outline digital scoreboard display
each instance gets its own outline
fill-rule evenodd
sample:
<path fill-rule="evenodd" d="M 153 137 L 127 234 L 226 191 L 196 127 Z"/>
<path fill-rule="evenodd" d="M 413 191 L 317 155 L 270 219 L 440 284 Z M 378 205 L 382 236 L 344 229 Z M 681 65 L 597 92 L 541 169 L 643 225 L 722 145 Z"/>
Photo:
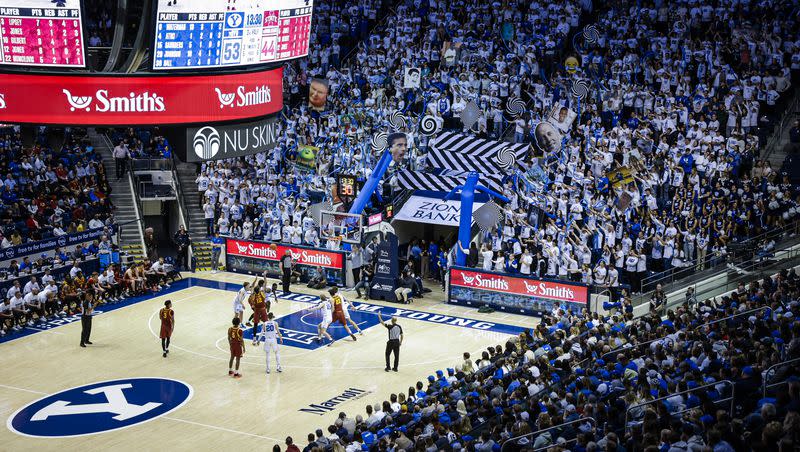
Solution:
<path fill-rule="evenodd" d="M 153 56 L 153 70 L 166 70 L 234 67 L 268 63 L 306 56 L 308 52 L 313 4 L 311 0 L 158 0 Z"/>
<path fill-rule="evenodd" d="M 84 68 L 85 64 L 84 46 L 80 0 L 0 0 L 0 64 L 4 65 Z"/>

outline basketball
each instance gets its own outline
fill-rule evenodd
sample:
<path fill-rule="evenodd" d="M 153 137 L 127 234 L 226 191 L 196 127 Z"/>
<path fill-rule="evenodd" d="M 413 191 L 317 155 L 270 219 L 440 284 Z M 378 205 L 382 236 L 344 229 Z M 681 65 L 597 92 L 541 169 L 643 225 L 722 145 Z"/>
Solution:
<path fill-rule="evenodd" d="M 274 244 L 271 244 L 269 248 L 274 251 L 277 250 L 277 245 L 273 243 Z"/>

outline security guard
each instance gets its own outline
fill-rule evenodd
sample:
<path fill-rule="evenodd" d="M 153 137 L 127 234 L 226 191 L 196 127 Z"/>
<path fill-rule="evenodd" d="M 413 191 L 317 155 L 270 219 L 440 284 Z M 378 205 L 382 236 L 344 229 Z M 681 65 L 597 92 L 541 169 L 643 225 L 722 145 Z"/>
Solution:
<path fill-rule="evenodd" d="M 402 345 L 403 337 L 403 332 L 401 326 L 397 324 L 397 317 L 391 317 L 391 324 L 387 325 L 382 319 L 380 312 L 378 312 L 378 317 L 380 324 L 388 329 L 388 340 L 386 345 L 385 356 L 386 364 L 385 371 L 390 372 L 390 356 L 394 352 L 394 365 L 391 369 L 396 372 L 398 371 L 398 367 L 400 346 Z"/>
<path fill-rule="evenodd" d="M 86 344 L 91 345 L 90 337 L 92 325 L 92 319 L 93 311 L 99 303 L 99 301 L 95 301 L 95 297 L 93 292 L 83 292 L 78 295 L 81 297 L 80 307 L 81 311 L 81 326 L 82 326 L 80 347 L 86 347 Z"/>

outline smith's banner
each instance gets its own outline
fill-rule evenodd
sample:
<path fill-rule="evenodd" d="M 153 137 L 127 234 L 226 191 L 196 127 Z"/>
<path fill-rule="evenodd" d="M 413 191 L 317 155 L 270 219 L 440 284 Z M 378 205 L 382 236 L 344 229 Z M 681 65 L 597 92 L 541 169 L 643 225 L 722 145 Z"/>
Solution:
<path fill-rule="evenodd" d="M 144 76 L 121 75 L 117 76 L 20 74 L 3 74 L 0 86 L 0 97 L 3 101 L 0 111 L 0 123 L 19 123 L 85 125 L 125 125 L 203 124 L 263 117 L 278 112 L 283 108 L 282 87 L 282 69 L 224 75 Z"/>
<path fill-rule="evenodd" d="M 450 268 L 450 303 L 474 306 L 488 305 L 503 311 L 537 315 L 548 312 L 552 312 L 553 308 L 563 306 L 572 312 L 588 307 L 589 295 L 589 288 L 585 285 L 507 275 L 499 273 L 477 271 L 459 268 Z"/>
<path fill-rule="evenodd" d="M 329 283 L 342 285 L 346 282 L 344 273 L 345 265 L 345 252 L 339 251 L 333 251 L 307 247 L 289 246 L 275 243 L 228 239 L 226 246 L 226 266 L 230 271 L 257 274 L 265 272 L 276 278 L 281 276 L 279 265 L 281 259 L 289 250 L 294 261 L 295 268 L 300 274 L 300 280 L 305 281 L 311 277 L 319 266 L 326 269 Z"/>

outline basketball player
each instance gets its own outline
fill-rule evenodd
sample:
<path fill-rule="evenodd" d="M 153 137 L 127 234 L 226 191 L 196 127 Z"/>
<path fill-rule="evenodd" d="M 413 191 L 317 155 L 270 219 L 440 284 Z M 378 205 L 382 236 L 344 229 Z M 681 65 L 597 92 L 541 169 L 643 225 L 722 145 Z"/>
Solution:
<path fill-rule="evenodd" d="M 250 300 L 253 310 L 254 315 L 253 320 L 254 324 L 253 329 L 253 340 L 252 344 L 255 346 L 258 341 L 258 326 L 260 322 L 266 322 L 268 309 L 267 308 L 265 295 L 261 289 L 262 284 L 257 284 L 252 295 L 251 294 Z"/>
<path fill-rule="evenodd" d="M 277 323 L 274 319 L 274 314 L 270 312 L 268 315 L 268 320 L 263 324 L 262 333 L 265 338 L 265 343 L 264 347 L 266 354 L 266 373 L 270 374 L 270 351 L 274 352 L 277 365 L 277 372 L 282 372 L 279 349 L 277 343 L 278 339 L 283 345 L 283 339 Z"/>
<path fill-rule="evenodd" d="M 346 331 L 351 337 L 355 342 L 357 339 L 354 334 L 350 331 L 344 311 L 343 305 L 344 299 L 338 292 L 338 287 L 332 287 L 329 291 L 333 305 L 333 313 L 332 320 L 338 322 L 343 325 Z"/>
<path fill-rule="evenodd" d="M 161 320 L 161 326 L 160 335 L 162 346 L 163 357 L 166 358 L 169 352 L 168 348 L 170 344 L 170 340 L 174 327 L 174 312 L 171 308 L 172 304 L 171 300 L 166 300 L 163 308 L 159 310 L 159 317 Z"/>
<path fill-rule="evenodd" d="M 278 285 L 277 283 L 273 283 L 270 290 L 267 295 L 267 311 L 270 312 L 270 310 L 272 303 L 278 303 Z"/>
<path fill-rule="evenodd" d="M 228 375 L 237 378 L 241 378 L 241 374 L 239 373 L 240 361 L 241 358 L 245 352 L 245 345 L 243 339 L 242 331 L 239 326 L 240 324 L 240 320 L 237 316 L 232 319 L 232 327 L 229 327 L 227 334 L 230 350 L 229 371 Z M 235 361 L 235 372 L 234 369 L 234 359 Z"/>
<path fill-rule="evenodd" d="M 233 302 L 234 317 L 238 318 L 240 323 L 244 320 L 243 317 L 244 308 L 243 303 L 245 299 L 249 297 L 249 291 L 250 283 L 244 281 L 242 288 L 240 288 Z"/>
<path fill-rule="evenodd" d="M 364 334 L 360 328 L 351 318 L 349 313 L 350 303 L 347 299 L 342 296 L 342 307 L 344 314 L 345 318 L 349 324 L 353 326 L 359 333 L 362 337 Z"/>
<path fill-rule="evenodd" d="M 252 312 L 248 320 L 245 324 L 246 327 L 252 326 L 252 322 L 254 317 L 255 311 L 254 303 L 255 301 L 254 295 L 256 292 L 260 292 L 264 284 L 264 281 L 259 281 L 257 275 L 253 282 L 250 286 L 253 292 L 248 296 L 248 302 L 251 308 Z M 258 330 L 254 329 L 254 334 Z"/>
<path fill-rule="evenodd" d="M 316 310 L 321 310 L 323 318 L 321 323 L 318 326 L 318 343 L 322 344 L 322 337 L 325 336 L 329 341 L 328 346 L 332 346 L 333 339 L 327 331 L 327 329 L 332 321 L 332 309 L 331 304 L 328 298 L 325 294 L 322 294 L 320 304 L 311 309 Z"/>

